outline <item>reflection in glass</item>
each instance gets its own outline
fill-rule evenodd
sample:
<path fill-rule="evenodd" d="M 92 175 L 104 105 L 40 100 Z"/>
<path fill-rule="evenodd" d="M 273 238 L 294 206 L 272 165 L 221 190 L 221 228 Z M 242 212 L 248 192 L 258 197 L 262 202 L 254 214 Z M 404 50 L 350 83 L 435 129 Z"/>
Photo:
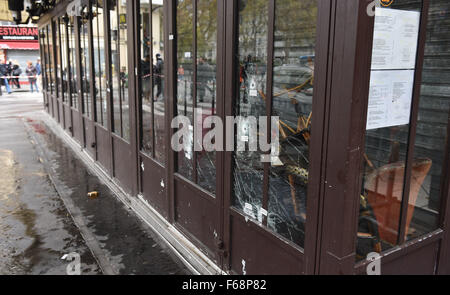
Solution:
<path fill-rule="evenodd" d="M 84 7 L 82 11 L 82 15 L 80 19 L 80 34 L 81 68 L 81 72 L 83 100 L 83 112 L 87 117 L 92 118 L 91 102 L 90 85 L 90 64 L 89 60 L 90 56 L 89 45 L 89 33 L 88 24 L 90 20 L 90 16 L 88 7 Z"/>
<path fill-rule="evenodd" d="M 177 63 L 178 82 L 177 87 L 177 113 L 190 119 L 189 138 L 183 138 L 182 146 L 184 150 L 178 154 L 178 172 L 210 193 L 215 194 L 216 182 L 216 153 L 204 151 L 200 152 L 194 152 L 194 133 L 199 133 L 199 139 L 203 141 L 210 130 L 203 128 L 205 121 L 215 115 L 217 102 L 216 94 L 217 48 L 217 0 L 210 1 L 200 0 L 193 1 L 189 0 L 179 0 L 177 4 L 177 30 L 178 34 Z M 198 142 L 198 146 L 203 146 L 202 142 Z M 194 109 L 198 110 L 194 117 Z M 194 16 L 194 6 L 197 10 Z M 199 127 L 203 130 L 195 130 Z"/>
<path fill-rule="evenodd" d="M 53 52 L 53 40 L 52 27 L 50 24 L 48 27 L 48 40 L 49 60 L 49 70 L 48 68 L 50 80 L 49 79 L 50 91 L 53 94 L 55 94 L 55 67 L 54 68 L 55 62 Z"/>
<path fill-rule="evenodd" d="M 161 164 L 165 164 L 165 111 L 164 86 L 165 73 L 164 60 L 164 6 L 159 4 L 147 3 L 141 3 L 140 7 L 141 19 L 141 72 L 140 77 L 141 81 L 142 105 L 142 151 L 159 162 Z"/>
<path fill-rule="evenodd" d="M 128 73 L 127 52 L 128 48 L 127 43 L 127 25 L 126 2 L 117 0 L 111 2 L 110 13 L 110 22 L 111 38 L 110 42 L 111 46 L 111 64 L 110 66 L 112 74 L 112 92 L 113 102 L 114 124 L 113 130 L 115 134 L 121 137 L 126 141 L 130 141 L 130 132 L 129 128 L 130 120 L 129 112 L 128 79 L 129 71 Z"/>
<path fill-rule="evenodd" d="M 445 78 L 450 62 L 450 58 L 448 54 L 450 29 L 448 18 L 450 11 L 450 1 L 431 0 L 427 31 L 427 38 L 425 48 L 424 69 L 422 75 L 422 84 L 418 119 L 414 151 L 414 158 L 416 162 L 425 161 L 426 165 L 422 166 L 422 170 L 412 174 L 410 190 L 410 199 L 407 218 L 407 238 L 410 240 L 431 232 L 439 228 L 439 214 L 441 210 L 441 200 L 446 191 L 442 191 L 445 181 L 444 176 L 449 167 L 445 167 L 447 161 L 445 152 L 448 145 L 448 133 L 450 113 L 450 98 L 447 90 L 450 86 L 450 81 Z"/>
<path fill-rule="evenodd" d="M 239 71 L 238 75 L 239 79 L 239 92 L 235 107 L 235 117 L 242 117 L 241 126 L 246 126 L 245 122 L 250 115 L 257 118 L 261 116 L 267 116 L 265 99 L 267 74 L 267 49 L 268 43 L 267 39 L 268 33 L 268 5 L 269 1 L 263 0 L 250 0 L 248 1 L 239 1 L 239 18 L 238 55 Z M 234 157 L 234 191 L 233 206 L 239 210 L 243 210 L 248 216 L 256 218 L 262 207 L 263 195 L 263 190 L 264 168 L 261 162 L 262 153 L 260 151 L 254 152 L 235 152 Z M 240 132 L 236 132 L 235 145 L 242 141 L 248 150 L 249 139 L 247 135 Z M 259 130 L 261 134 L 266 130 Z"/>
<path fill-rule="evenodd" d="M 281 146 L 279 159 L 279 163 L 273 163 L 270 171 L 269 206 L 268 226 L 275 232 L 302 247 L 304 247 L 306 215 L 306 208 L 309 162 L 309 148 L 311 133 L 315 48 L 317 9 L 317 0 L 305 0 L 303 1 L 277 1 L 276 7 L 275 24 L 274 73 L 273 116 L 279 116 L 280 142 Z"/>
<path fill-rule="evenodd" d="M 366 131 L 366 147 L 363 159 L 363 169 L 362 173 L 363 179 L 360 200 L 360 214 L 358 223 L 357 244 L 357 260 L 366 259 L 367 255 L 372 252 L 380 253 L 394 247 L 398 242 L 404 190 L 407 153 L 410 136 L 410 124 L 369 130 Z M 421 1 L 397 0 L 388 9 L 398 9 L 410 11 L 421 11 Z M 429 163 L 418 158 L 413 163 L 409 163 L 413 177 L 427 172 Z M 377 91 L 373 82 L 377 75 L 372 74 L 369 102 L 374 100 L 374 95 L 387 95 L 387 93 Z M 410 199 L 414 199 L 413 192 L 410 192 Z M 409 71 L 409 69 L 399 71 Z M 393 99 L 387 97 L 384 99 Z"/>
<path fill-rule="evenodd" d="M 216 97 L 216 81 L 217 59 L 217 0 L 197 0 L 197 79 L 196 83 L 197 91 L 197 109 L 202 109 L 202 122 L 211 116 L 215 115 L 217 102 Z M 215 193 L 216 185 L 216 152 L 197 152 L 197 166 L 198 184 L 203 188 L 211 193 Z M 203 137 L 211 130 L 203 130 Z"/>
<path fill-rule="evenodd" d="M 93 13 L 92 25 L 93 27 L 93 39 L 94 61 L 95 88 L 96 102 L 96 121 L 107 129 L 108 123 L 107 107 L 106 76 L 106 72 L 105 65 L 106 67 L 104 41 L 103 8 L 103 1 L 98 0 L 92 5 Z"/>
<path fill-rule="evenodd" d="M 45 83 L 45 70 L 46 72 L 45 66 L 44 47 L 43 43 L 44 35 L 43 29 L 39 29 L 39 40 L 38 38 L 40 49 L 40 54 L 42 70 L 42 90 L 43 92 L 46 90 Z M 44 94 L 44 106 L 47 102 Z"/>
<path fill-rule="evenodd" d="M 155 137 L 155 158 L 158 162 L 163 163 L 165 162 L 165 111 L 165 102 L 164 91 L 165 77 L 164 54 L 164 8 L 162 5 L 157 9 L 155 4 L 153 18 L 152 34 L 153 42 L 157 44 L 157 45 L 153 47 L 153 55 L 155 59 L 154 79 L 155 83 L 155 89 L 153 90 L 154 104 L 154 115 Z"/>
<path fill-rule="evenodd" d="M 58 20 L 56 20 L 55 23 L 55 42 L 56 58 L 55 71 L 57 86 L 58 84 L 59 93 L 57 93 L 58 98 L 61 98 L 62 94 L 62 89 L 61 84 L 62 86 L 61 71 L 61 42 L 60 37 L 61 35 L 60 28 Z"/>
<path fill-rule="evenodd" d="M 78 81 L 77 73 L 77 69 L 76 46 L 76 41 L 75 39 L 77 35 L 76 32 L 75 21 L 77 20 L 72 15 L 69 19 L 69 57 L 70 73 L 69 80 L 71 84 L 71 100 L 72 100 L 71 104 L 74 109 L 78 109 L 78 88 L 77 79 Z"/>
<path fill-rule="evenodd" d="M 366 136 L 366 148 L 364 158 L 363 184 L 360 205 L 360 213 L 358 233 L 358 248 L 357 252 L 362 260 L 368 253 L 385 251 L 397 244 L 401 207 L 402 202 L 405 171 L 405 166 L 409 129 L 409 125 L 404 125 L 367 131 Z"/>
<path fill-rule="evenodd" d="M 140 77 L 141 81 L 141 119 L 142 145 L 141 150 L 149 156 L 153 156 L 154 145 L 153 138 L 154 140 L 153 114 L 154 110 L 153 109 L 154 104 L 153 99 L 153 87 L 154 83 L 153 78 L 153 72 L 152 53 L 150 49 L 152 44 L 150 30 L 151 17 L 149 12 L 151 8 L 141 4 L 141 18 L 142 22 L 141 27 L 141 56 L 142 56 Z"/>
<path fill-rule="evenodd" d="M 177 0 L 177 65 L 178 69 L 177 98 L 177 115 L 183 115 L 189 118 L 192 125 L 193 119 L 193 112 L 194 103 L 193 99 L 194 91 L 194 65 L 193 61 L 194 57 L 193 40 L 193 4 L 192 0 Z M 190 180 L 194 180 L 193 169 L 193 128 L 190 128 L 191 134 L 191 140 L 183 143 L 184 150 L 178 154 L 178 173 Z"/>
<path fill-rule="evenodd" d="M 47 27 L 44 27 L 41 32 L 43 56 L 44 57 L 43 62 L 45 64 L 43 76 L 43 81 L 46 92 L 50 90 L 49 85 L 49 60 L 48 41 L 48 36 Z"/>
<path fill-rule="evenodd" d="M 61 83 L 63 98 L 63 102 L 65 103 L 69 103 L 68 98 L 69 100 L 69 85 L 68 60 L 67 36 L 66 27 L 65 17 L 60 17 L 59 22 L 60 33 L 61 43 L 61 56 L 62 78 L 62 85 Z"/>

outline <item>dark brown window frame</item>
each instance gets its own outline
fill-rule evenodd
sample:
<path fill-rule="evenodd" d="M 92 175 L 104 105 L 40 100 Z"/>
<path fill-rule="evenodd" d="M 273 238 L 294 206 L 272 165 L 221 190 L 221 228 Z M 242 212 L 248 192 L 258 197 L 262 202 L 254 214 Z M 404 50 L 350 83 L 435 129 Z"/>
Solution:
<path fill-rule="evenodd" d="M 349 0 L 347 5 L 338 5 L 338 0 L 318 0 L 321 7 L 330 5 L 329 23 L 321 24 L 319 29 L 329 29 L 334 32 L 329 41 L 329 45 L 322 47 L 328 50 L 330 64 L 325 63 L 323 70 L 330 74 L 326 81 L 322 81 L 326 98 L 322 105 L 325 115 L 314 125 L 324 130 L 324 137 L 314 139 L 323 143 L 322 150 L 316 152 L 316 159 L 319 163 L 314 174 L 311 178 L 311 189 L 321 196 L 310 205 L 318 208 L 319 216 L 313 224 L 317 232 L 317 241 L 307 240 L 307 249 L 317 248 L 315 261 L 309 263 L 308 273 L 353 273 L 362 271 L 365 264 L 355 265 L 353 253 L 355 247 L 357 212 L 356 208 L 359 201 L 361 179 L 359 174 L 364 144 L 364 136 L 370 72 L 371 38 L 373 30 L 373 21 L 365 15 L 367 1 Z M 422 243 L 417 240 L 403 243 L 396 253 L 390 253 L 385 257 L 388 262 L 399 258 L 408 252 L 436 242 L 442 244 L 438 256 L 437 273 L 449 273 L 450 243 L 450 187 L 448 177 L 442 184 L 442 206 L 440 219 L 441 229 L 431 233 L 431 237 Z M 223 188 L 225 197 L 223 206 L 225 224 L 229 223 L 229 182 L 225 180 Z M 417 76 L 421 71 L 417 67 L 412 120 L 417 121 L 418 99 L 420 93 Z M 168 69 L 168 93 L 174 98 L 176 69 Z M 170 178 L 168 200 L 171 215 L 168 220 L 173 220 L 173 178 Z M 234 81 L 234 65 L 227 65 L 223 71 L 227 81 Z M 174 64 L 174 41 L 167 44 L 169 55 L 167 55 L 168 64 Z M 166 17 L 165 23 L 169 29 L 164 34 L 175 32 L 175 23 L 173 18 Z M 414 135 L 409 140 L 408 164 L 414 154 Z M 450 161 L 448 141 L 443 172 L 447 175 Z M 45 89 L 45 95 L 49 108 L 53 107 L 51 89 Z M 231 98 L 235 90 L 235 85 L 227 83 L 224 90 Z M 176 157 L 172 156 L 168 159 L 168 174 L 172 174 Z M 40 27 L 45 30 L 48 37 L 48 27 L 44 24 L 55 15 L 50 14 L 41 21 Z M 227 28 L 223 33 L 226 40 L 233 40 L 235 32 Z M 225 52 L 226 60 L 233 60 L 233 43 L 225 47 L 232 50 Z M 225 173 L 231 171 L 229 153 L 224 159 Z M 174 1 L 169 1 L 168 8 L 172 16 L 176 8 Z M 235 13 L 231 7 L 237 3 L 233 0 L 227 8 L 226 13 Z M 112 124 L 111 100 L 107 102 L 110 116 L 109 125 Z M 410 172 L 405 179 L 405 186 L 408 190 L 411 178 Z M 342 227 L 341 231 L 331 231 L 337 222 Z M 232 109 L 226 104 L 224 113 L 232 114 Z M 348 175 L 343 175 L 341 170 L 354 171 Z M 224 229 L 225 243 L 230 232 Z M 176 104 L 172 104 L 169 113 L 173 114 Z M 404 225 L 406 212 L 402 212 L 402 225 Z M 110 51 L 107 50 L 106 63 L 110 58 Z M 349 213 L 342 217 L 336 211 Z M 42 51 L 43 61 L 49 57 Z M 422 27 L 421 32 L 421 41 L 425 33 Z M 110 34 L 109 30 L 105 30 L 105 38 Z M 342 61 L 332 56 L 343 56 Z M 107 66 L 107 75 L 110 79 L 110 71 Z M 424 5 L 428 5 L 429 0 L 424 0 Z M 168 135 L 172 135 L 173 131 L 168 130 Z M 47 55 L 55 50 L 47 50 Z M 417 128 L 411 124 L 411 130 Z M 403 203 L 408 204 L 405 197 Z M 110 49 L 107 43 L 105 49 Z M 49 47 L 43 40 L 44 46 Z"/>

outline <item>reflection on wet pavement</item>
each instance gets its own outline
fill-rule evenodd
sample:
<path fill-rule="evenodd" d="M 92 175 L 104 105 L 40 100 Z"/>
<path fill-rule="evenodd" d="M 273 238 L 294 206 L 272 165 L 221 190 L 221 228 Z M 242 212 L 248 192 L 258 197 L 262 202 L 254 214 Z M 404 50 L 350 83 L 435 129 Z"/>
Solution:
<path fill-rule="evenodd" d="M 75 252 L 81 255 L 82 265 L 81 270 L 83 274 L 100 274 L 101 271 L 91 253 L 85 244 L 81 236 L 48 178 L 25 130 L 22 120 L 13 118 L 8 120 L 0 119 L 0 274 L 47 274 L 62 275 L 66 274 L 67 262 L 60 259 L 65 254 Z"/>
<path fill-rule="evenodd" d="M 179 261 L 143 223 L 121 203 L 105 185 L 101 184 L 98 178 L 90 174 L 81 161 L 75 157 L 70 150 L 41 123 L 43 104 L 41 95 L 20 94 L 0 96 L 0 275 L 9 274 L 34 274 L 63 275 L 67 274 L 68 262 L 61 259 L 65 254 L 78 253 L 81 257 L 81 274 L 102 274 L 102 270 L 94 255 L 95 251 L 89 248 L 90 242 L 80 231 L 66 207 L 60 192 L 68 196 L 79 212 L 92 236 L 98 242 L 100 250 L 117 273 L 124 274 L 188 274 L 187 270 Z M 94 191 L 100 192 L 98 198 L 88 198 L 87 193 Z M 55 171 L 55 175 L 49 173 Z"/>
<path fill-rule="evenodd" d="M 34 120 L 30 125 L 34 130 L 45 131 L 35 133 L 39 145 L 43 147 L 55 173 L 54 177 L 65 186 L 65 193 L 69 194 L 72 201 L 81 212 L 87 226 L 99 242 L 109 261 L 117 272 L 121 274 L 188 274 L 187 270 L 169 250 L 162 247 L 161 243 L 149 229 L 145 227 L 139 219 L 114 196 L 107 186 L 100 182 L 98 178 L 90 173 L 81 161 L 75 157 L 71 150 L 42 123 Z M 89 198 L 88 194 L 93 191 L 98 192 L 98 198 Z"/>

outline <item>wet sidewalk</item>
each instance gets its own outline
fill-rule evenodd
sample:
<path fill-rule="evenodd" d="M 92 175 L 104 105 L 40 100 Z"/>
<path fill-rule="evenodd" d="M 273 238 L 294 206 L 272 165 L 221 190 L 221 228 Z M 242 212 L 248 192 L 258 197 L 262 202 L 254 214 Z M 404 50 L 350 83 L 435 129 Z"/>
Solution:
<path fill-rule="evenodd" d="M 81 255 L 81 268 L 83 274 L 129 274 L 155 275 L 189 274 L 188 270 L 154 233 L 130 210 L 114 196 L 107 186 L 91 173 L 66 145 L 47 128 L 41 119 L 44 114 L 33 104 L 23 107 L 24 102 L 18 97 L 9 97 L 2 96 L 0 102 L 0 274 L 66 274 L 67 262 L 60 259 L 64 254 L 77 253 Z M 89 198 L 88 193 L 95 191 L 99 193 L 98 198 Z M 16 114 L 10 109 L 18 108 Z"/>
<path fill-rule="evenodd" d="M 101 271 L 90 251 L 55 190 L 46 172 L 35 151 L 21 119 L 14 118 L 12 119 L 0 119 L 0 274 L 66 274 L 67 263 L 60 258 L 64 255 L 74 252 L 79 254 L 83 263 L 81 269 L 83 274 L 100 274 Z"/>

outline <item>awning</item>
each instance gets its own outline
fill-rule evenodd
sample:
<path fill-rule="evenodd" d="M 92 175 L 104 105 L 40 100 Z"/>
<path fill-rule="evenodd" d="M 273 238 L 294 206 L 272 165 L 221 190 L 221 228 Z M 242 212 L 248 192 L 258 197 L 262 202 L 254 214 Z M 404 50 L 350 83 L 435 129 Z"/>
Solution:
<path fill-rule="evenodd" d="M 0 42 L 0 49 L 9 49 L 28 50 L 39 50 L 39 43 L 37 42 L 19 42 L 15 41 L 17 42 Z"/>

